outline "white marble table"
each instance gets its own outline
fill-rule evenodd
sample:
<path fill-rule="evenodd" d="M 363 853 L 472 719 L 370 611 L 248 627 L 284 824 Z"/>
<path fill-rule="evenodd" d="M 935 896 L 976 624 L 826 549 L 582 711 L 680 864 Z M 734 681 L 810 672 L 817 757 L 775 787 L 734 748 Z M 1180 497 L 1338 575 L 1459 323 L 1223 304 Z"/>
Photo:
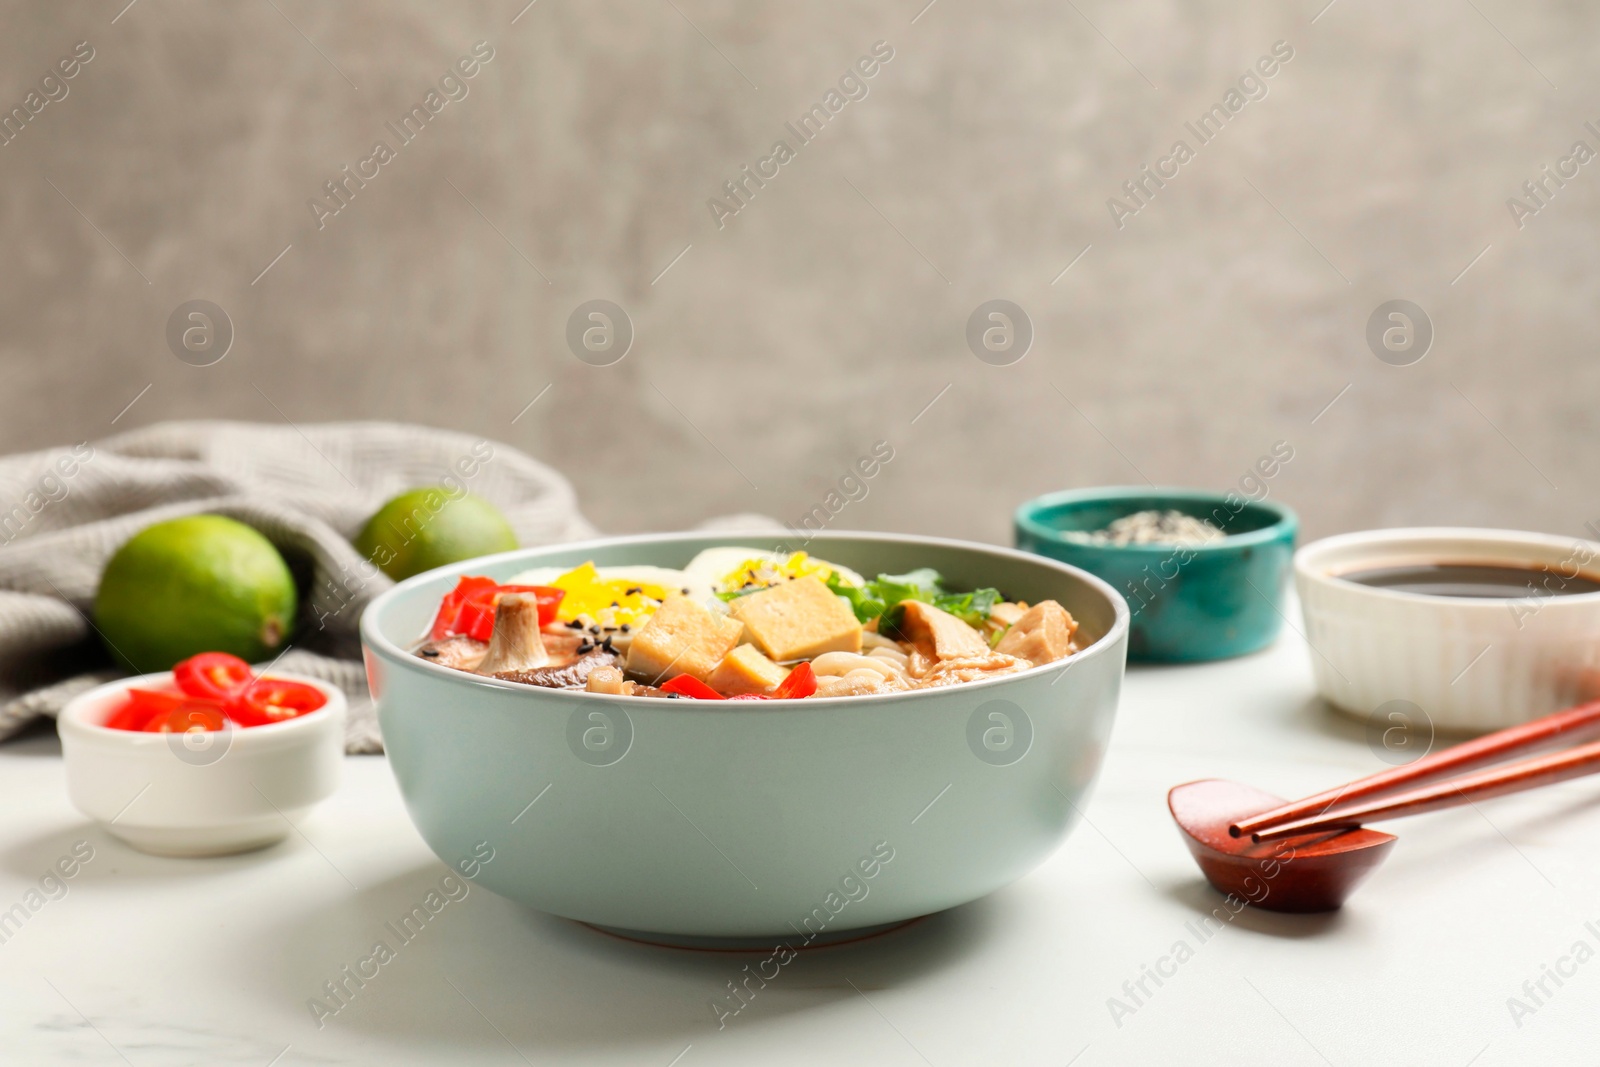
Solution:
<path fill-rule="evenodd" d="M 1041 1064 L 1502 1064 L 1595 1062 L 1600 1056 L 1600 960 L 1575 949 L 1600 950 L 1600 782 L 1579 782 L 1396 824 L 1403 841 L 1343 913 L 1318 918 L 1244 912 L 1203 943 L 1190 926 L 1222 901 L 1201 882 L 1164 810 L 1165 789 L 1191 777 L 1230 776 L 1293 796 L 1381 767 L 1362 731 L 1313 700 L 1305 646 L 1290 632 L 1272 652 L 1218 665 L 1131 671 L 1109 759 L 1081 826 L 1042 868 L 992 897 L 872 942 L 804 954 L 719 1031 L 709 1002 L 755 958 L 641 947 L 528 911 L 477 888 L 441 912 L 320 1028 L 306 1002 L 357 960 L 446 873 L 410 826 L 384 759 L 351 757 L 343 789 L 284 844 L 252 855 L 203 862 L 148 858 L 114 842 L 69 807 L 53 734 L 0 747 L 0 911 L 19 901 L 76 841 L 89 841 L 95 857 L 0 946 L 0 1061 L 9 1064 L 549 1064 Z M 1182 940 L 1191 951 L 1127 1013 L 1109 1005 Z M 1513 1018 L 1512 996 L 1535 1009 Z M 1555 984 L 1545 967 L 1571 973 Z"/>

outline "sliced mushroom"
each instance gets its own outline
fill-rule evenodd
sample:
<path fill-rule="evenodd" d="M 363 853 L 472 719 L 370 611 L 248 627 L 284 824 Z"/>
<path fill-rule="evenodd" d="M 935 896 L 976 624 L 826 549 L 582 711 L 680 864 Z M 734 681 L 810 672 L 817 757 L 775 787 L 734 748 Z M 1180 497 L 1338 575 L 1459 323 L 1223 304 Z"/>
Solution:
<path fill-rule="evenodd" d="M 548 658 L 547 666 L 562 666 L 572 662 L 595 646 L 595 642 L 587 636 L 571 633 L 553 633 L 545 630 L 540 637 Z"/>
<path fill-rule="evenodd" d="M 621 670 L 613 667 L 598 667 L 590 671 L 586 684 L 586 691 L 611 695 L 631 695 L 630 690 L 635 683 L 626 680 Z"/>
<path fill-rule="evenodd" d="M 612 695 L 663 698 L 670 698 L 678 696 L 662 689 L 636 682 L 627 679 L 619 668 L 601 666 L 591 671 L 585 688 L 590 692 Z"/>
<path fill-rule="evenodd" d="M 493 676 L 509 672 L 527 671 L 547 665 L 550 661 L 541 638 L 537 602 L 533 597 L 507 592 L 498 598 L 491 639 L 486 654 L 474 673 Z"/>
<path fill-rule="evenodd" d="M 470 672 L 474 671 L 485 656 L 489 644 L 463 634 L 457 634 L 442 639 L 427 641 L 415 650 L 416 655 L 430 662 L 454 669 Z"/>
<path fill-rule="evenodd" d="M 552 663 L 537 668 L 495 672 L 493 676 L 498 679 L 551 688 L 584 688 L 596 671 L 616 668 L 620 663 L 620 657 L 615 653 L 602 648 L 596 648 L 572 660 L 562 663 Z"/>

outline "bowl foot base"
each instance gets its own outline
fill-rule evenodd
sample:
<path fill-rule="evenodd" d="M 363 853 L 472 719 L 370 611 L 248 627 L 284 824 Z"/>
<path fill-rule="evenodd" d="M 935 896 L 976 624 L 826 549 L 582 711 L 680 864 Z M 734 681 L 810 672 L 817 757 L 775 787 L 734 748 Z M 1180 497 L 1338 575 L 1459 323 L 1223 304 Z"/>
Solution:
<path fill-rule="evenodd" d="M 261 849 L 285 840 L 290 830 L 280 820 L 266 826 L 178 828 L 128 826 L 106 823 L 101 824 L 110 834 L 137 850 L 148 854 L 171 857 L 201 857 L 229 855 Z"/>
<path fill-rule="evenodd" d="M 921 922 L 926 915 L 889 923 L 816 935 L 807 940 L 792 933 L 744 937 L 706 936 L 638 931 L 583 922 L 577 924 L 601 933 L 626 940 L 659 947 L 716 952 L 769 952 L 778 944 L 783 943 L 800 952 L 823 947 L 833 947 L 876 938 Z"/>

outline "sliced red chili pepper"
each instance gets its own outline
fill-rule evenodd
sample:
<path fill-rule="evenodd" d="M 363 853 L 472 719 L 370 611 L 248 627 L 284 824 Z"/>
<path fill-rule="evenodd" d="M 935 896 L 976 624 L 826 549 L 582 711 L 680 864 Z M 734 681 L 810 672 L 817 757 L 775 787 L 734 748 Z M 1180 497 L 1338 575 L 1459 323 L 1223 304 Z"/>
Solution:
<path fill-rule="evenodd" d="M 141 731 L 154 717 L 172 712 L 187 702 L 195 702 L 178 693 L 134 688 L 128 690 L 126 702 L 109 716 L 104 724 L 107 728 L 135 731 Z"/>
<path fill-rule="evenodd" d="M 288 720 L 321 708 L 327 700 L 319 689 L 306 684 L 282 679 L 261 678 L 232 700 L 227 707 L 228 716 L 244 727 L 265 725 Z"/>
<path fill-rule="evenodd" d="M 185 700 L 178 707 L 163 713 L 159 713 L 144 725 L 143 732 L 161 732 L 184 733 L 194 730 L 219 731 L 225 728 L 223 710 L 212 703 L 195 700 Z"/>
<path fill-rule="evenodd" d="M 203 652 L 180 662 L 173 669 L 173 677 L 177 686 L 184 694 L 201 699 L 224 701 L 241 691 L 253 680 L 254 676 L 248 663 L 238 657 L 222 652 Z"/>
<path fill-rule="evenodd" d="M 456 628 L 462 605 L 470 594 L 494 589 L 497 585 L 494 580 L 486 577 L 464 576 L 458 580 L 457 586 L 444 596 L 430 632 L 430 639 L 439 640 L 461 631 Z"/>
<path fill-rule="evenodd" d="M 802 662 L 795 667 L 790 672 L 774 691 L 772 697 L 776 699 L 797 699 L 811 696 L 818 690 L 818 683 L 810 662 Z"/>
<path fill-rule="evenodd" d="M 139 708 L 130 702 L 111 714 L 103 725 L 108 728 L 131 731 L 140 731 L 153 715 L 153 712 Z"/>
<path fill-rule="evenodd" d="M 663 691 L 697 699 L 718 700 L 727 699 L 707 684 L 686 673 L 673 678 L 660 687 Z"/>

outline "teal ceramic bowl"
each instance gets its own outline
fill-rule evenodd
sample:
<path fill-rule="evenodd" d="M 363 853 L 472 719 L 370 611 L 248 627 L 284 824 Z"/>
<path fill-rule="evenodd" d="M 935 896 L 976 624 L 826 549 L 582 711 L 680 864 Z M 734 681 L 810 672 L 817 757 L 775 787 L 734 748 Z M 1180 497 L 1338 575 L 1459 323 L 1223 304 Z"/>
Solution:
<path fill-rule="evenodd" d="M 406 652 L 426 630 L 443 594 L 468 572 L 504 579 L 528 567 L 643 564 L 681 568 L 703 548 L 722 545 L 779 546 L 772 536 L 657 535 L 529 549 L 474 560 L 407 579 L 369 605 L 360 623 L 366 661 L 389 759 L 410 815 L 428 845 L 446 863 L 496 893 L 549 913 L 654 940 L 785 938 L 795 945 L 897 923 L 974 900 L 1024 875 L 1051 854 L 1069 831 L 1103 760 L 1125 669 L 1127 606 L 1106 583 L 1074 567 L 1003 548 L 918 537 L 829 532 L 806 544 L 811 554 L 870 574 L 934 566 L 956 587 L 993 586 L 1030 602 L 1055 597 L 1073 614 L 1092 643 L 1069 659 L 991 681 L 883 696 L 762 702 L 671 701 L 540 689 L 474 676 L 432 664 Z"/>
<path fill-rule="evenodd" d="M 1017 547 L 1081 568 L 1105 580 L 1127 599 L 1130 611 L 1129 659 L 1138 661 L 1197 662 L 1240 656 L 1268 646 L 1279 632 L 1298 526 L 1297 516 L 1287 507 L 1265 501 L 1251 502 L 1238 495 L 1172 488 L 1102 487 L 1049 494 L 1024 503 L 1014 515 Z M 1228 534 L 1224 539 L 1195 546 L 1153 545 L 1106 546 L 1080 543 L 1065 536 L 1068 531 L 1095 531 L 1128 514 L 1170 509 L 1208 520 Z"/>

